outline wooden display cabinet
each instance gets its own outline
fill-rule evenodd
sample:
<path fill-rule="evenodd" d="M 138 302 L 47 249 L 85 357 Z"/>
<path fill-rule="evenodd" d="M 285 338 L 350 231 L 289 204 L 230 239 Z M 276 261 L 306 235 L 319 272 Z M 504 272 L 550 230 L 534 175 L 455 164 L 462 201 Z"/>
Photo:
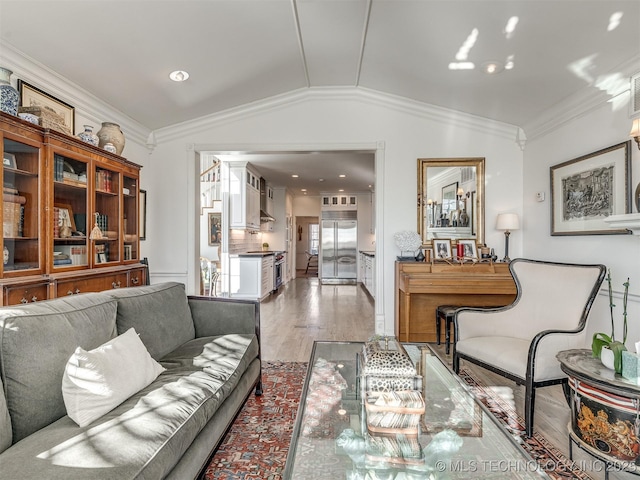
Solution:
<path fill-rule="evenodd" d="M 32 124 L 0 111 L 0 141 L 3 157 L 2 177 L 4 188 L 2 215 L 4 263 L 0 268 L 0 284 L 3 305 L 30 302 L 63 295 L 145 284 L 148 279 L 147 266 L 140 263 L 138 227 L 139 179 L 140 166 L 121 157 L 83 142 L 76 138 Z M 102 239 L 90 239 L 91 232 L 98 219 L 103 235 Z"/>

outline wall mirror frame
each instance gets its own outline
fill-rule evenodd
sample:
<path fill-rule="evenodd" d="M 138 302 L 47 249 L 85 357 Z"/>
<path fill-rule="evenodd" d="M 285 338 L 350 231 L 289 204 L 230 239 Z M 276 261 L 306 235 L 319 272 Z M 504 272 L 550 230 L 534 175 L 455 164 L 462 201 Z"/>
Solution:
<path fill-rule="evenodd" d="M 485 159 L 480 157 L 471 158 L 434 158 L 417 160 L 418 174 L 418 199 L 417 203 L 418 231 L 425 246 L 431 246 L 433 238 L 466 239 L 475 239 L 477 244 L 485 244 L 485 201 L 484 197 L 485 179 Z M 456 190 L 455 203 L 456 208 L 452 210 L 450 197 L 452 188 Z"/>

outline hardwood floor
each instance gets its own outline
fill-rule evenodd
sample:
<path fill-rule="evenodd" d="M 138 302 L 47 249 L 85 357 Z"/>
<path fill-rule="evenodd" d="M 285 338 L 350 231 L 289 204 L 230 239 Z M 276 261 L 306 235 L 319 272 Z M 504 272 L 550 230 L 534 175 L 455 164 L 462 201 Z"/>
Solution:
<path fill-rule="evenodd" d="M 267 361 L 305 362 L 309 360 L 314 340 L 339 340 L 364 341 L 374 334 L 374 302 L 361 285 L 321 285 L 317 277 L 293 279 L 261 304 L 262 358 Z M 535 431 L 540 433 L 568 458 L 569 451 L 567 428 L 570 412 L 560 386 L 553 386 L 538 389 L 536 396 L 535 419 Z M 516 409 L 523 417 L 524 387 L 516 385 L 510 381 L 474 365 L 466 364 L 484 385 L 504 386 L 513 391 Z M 594 479 L 605 479 L 604 465 L 574 446 L 574 461 Z M 609 472 L 609 480 L 638 478 L 625 472 Z M 450 365 L 452 355 L 446 355 L 444 345 L 435 347 L 440 356 Z"/>

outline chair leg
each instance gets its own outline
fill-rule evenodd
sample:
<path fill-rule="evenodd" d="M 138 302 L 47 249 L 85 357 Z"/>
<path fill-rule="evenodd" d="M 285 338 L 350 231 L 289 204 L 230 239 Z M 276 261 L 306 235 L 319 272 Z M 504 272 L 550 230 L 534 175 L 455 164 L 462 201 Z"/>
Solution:
<path fill-rule="evenodd" d="M 455 346 L 454 348 L 452 366 L 452 367 L 455 373 L 457 374 L 459 373 L 460 361 L 459 357 L 458 356 L 455 351 Z"/>
<path fill-rule="evenodd" d="M 437 345 L 440 345 L 441 343 L 440 333 L 441 331 L 441 318 L 439 313 L 437 309 L 436 312 L 436 327 L 437 341 Z"/>
<path fill-rule="evenodd" d="M 526 385 L 525 390 L 525 422 L 526 436 L 531 437 L 533 433 L 534 419 L 535 393 L 535 388 L 531 385 Z"/>
<path fill-rule="evenodd" d="M 445 342 L 446 346 L 445 351 L 447 355 L 450 353 L 450 346 L 451 342 L 450 333 L 451 328 L 452 320 L 450 315 L 446 315 L 445 322 Z"/>

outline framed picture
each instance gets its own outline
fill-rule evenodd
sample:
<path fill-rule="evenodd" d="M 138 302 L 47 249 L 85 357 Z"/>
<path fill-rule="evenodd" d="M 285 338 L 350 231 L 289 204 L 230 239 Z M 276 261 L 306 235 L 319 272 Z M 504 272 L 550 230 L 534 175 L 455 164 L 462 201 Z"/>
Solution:
<path fill-rule="evenodd" d="M 58 225 L 60 229 L 60 235 L 62 238 L 62 227 L 71 227 L 69 233 L 77 231 L 75 221 L 75 219 L 71 205 L 59 203 L 55 203 L 54 205 L 58 210 Z"/>
<path fill-rule="evenodd" d="M 147 195 L 147 191 L 141 189 L 139 192 L 139 240 L 146 240 L 146 213 Z"/>
<path fill-rule="evenodd" d="M 452 257 L 451 243 L 450 239 L 433 239 L 433 244 L 434 258 L 435 260 L 442 259 L 447 259 Z"/>
<path fill-rule="evenodd" d="M 50 110 L 62 117 L 63 121 L 62 129 L 65 134 L 74 135 L 75 129 L 75 111 L 74 107 L 33 86 L 19 79 L 17 84 L 20 94 L 20 105 L 23 107 L 39 107 Z M 68 129 L 68 131 L 63 130 Z"/>
<path fill-rule="evenodd" d="M 478 257 L 477 245 L 475 239 L 458 239 L 457 243 L 464 246 L 464 258 L 470 258 L 477 259 Z"/>
<path fill-rule="evenodd" d="M 98 258 L 98 263 L 107 263 L 107 257 L 105 252 L 101 252 L 97 254 Z"/>
<path fill-rule="evenodd" d="M 551 235 L 583 235 L 606 234 L 625 234 L 629 232 L 625 229 L 610 229 L 604 221 L 609 216 L 630 213 L 631 140 L 624 142 L 566 162 L 550 167 L 551 193 Z"/>
<path fill-rule="evenodd" d="M 15 169 L 17 168 L 16 159 L 15 155 L 11 153 L 5 152 L 3 152 L 3 166 L 9 168 Z"/>
<path fill-rule="evenodd" d="M 442 213 L 448 220 L 450 212 L 457 210 L 457 196 L 458 182 L 455 182 L 442 188 Z"/>
<path fill-rule="evenodd" d="M 132 246 L 130 245 L 124 245 L 124 260 L 131 260 L 132 258 Z"/>
<path fill-rule="evenodd" d="M 222 241 L 221 213 L 217 212 L 209 212 L 208 215 L 208 244 L 211 246 L 220 245 Z"/>

